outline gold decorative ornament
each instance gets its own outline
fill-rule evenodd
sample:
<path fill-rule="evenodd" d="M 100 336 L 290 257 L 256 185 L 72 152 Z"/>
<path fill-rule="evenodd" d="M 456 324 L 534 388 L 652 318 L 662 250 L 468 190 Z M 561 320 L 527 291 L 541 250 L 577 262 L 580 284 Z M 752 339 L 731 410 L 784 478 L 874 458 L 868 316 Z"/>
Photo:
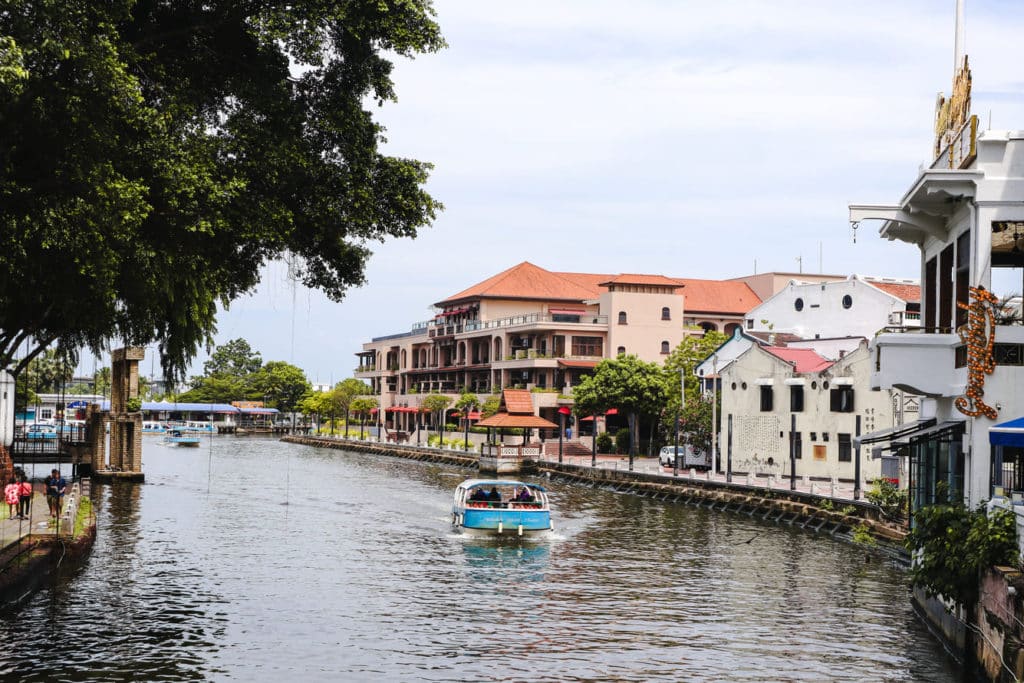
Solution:
<path fill-rule="evenodd" d="M 995 361 L 993 351 L 995 340 L 995 320 L 993 311 L 1000 301 L 994 294 L 983 287 L 970 287 L 970 304 L 957 303 L 958 307 L 968 311 L 968 323 L 957 332 L 967 347 L 968 380 L 965 394 L 955 400 L 955 406 L 962 414 L 972 417 L 984 416 L 994 420 L 999 416 L 997 410 L 983 402 L 985 375 L 991 375 L 995 368 Z"/>

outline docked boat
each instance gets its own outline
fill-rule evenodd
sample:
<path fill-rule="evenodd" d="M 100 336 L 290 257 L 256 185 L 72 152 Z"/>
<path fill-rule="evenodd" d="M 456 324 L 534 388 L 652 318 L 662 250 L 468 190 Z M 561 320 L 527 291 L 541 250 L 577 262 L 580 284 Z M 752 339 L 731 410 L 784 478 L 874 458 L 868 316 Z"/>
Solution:
<path fill-rule="evenodd" d="M 157 421 L 143 421 L 142 428 L 142 433 L 157 433 L 162 434 L 167 431 L 167 427 L 164 423 Z"/>
<path fill-rule="evenodd" d="M 207 421 L 186 421 L 179 429 L 184 432 L 189 433 L 211 434 L 216 431 L 212 423 Z"/>
<path fill-rule="evenodd" d="M 471 479 L 462 482 L 455 490 L 452 514 L 452 524 L 457 530 L 468 534 L 497 536 L 528 537 L 546 534 L 553 529 L 547 492 L 542 486 L 513 480 L 495 479 Z"/>
<path fill-rule="evenodd" d="M 198 447 L 200 444 L 200 437 L 190 434 L 186 434 L 179 430 L 175 429 L 167 431 L 162 441 L 166 445 L 188 447 Z"/>

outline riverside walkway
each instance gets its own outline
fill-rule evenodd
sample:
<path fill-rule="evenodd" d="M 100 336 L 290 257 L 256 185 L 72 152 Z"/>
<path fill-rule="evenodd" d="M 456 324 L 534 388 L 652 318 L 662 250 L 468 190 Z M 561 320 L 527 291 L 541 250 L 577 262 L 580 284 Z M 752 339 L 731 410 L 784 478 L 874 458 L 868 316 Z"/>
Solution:
<path fill-rule="evenodd" d="M 63 536 L 73 533 L 74 517 L 77 510 L 76 502 L 79 496 L 77 483 L 69 485 L 69 492 L 64 499 L 64 508 L 58 520 L 51 519 L 41 483 L 36 482 L 34 486 L 29 515 L 26 519 L 9 519 L 5 503 L 0 518 L 0 552 L 29 535 L 40 536 Z"/>
<path fill-rule="evenodd" d="M 812 479 L 797 475 L 794 489 L 790 488 L 791 484 L 788 474 L 741 474 L 733 473 L 730 482 L 724 472 L 719 473 L 695 471 L 681 468 L 674 477 L 672 467 L 662 467 L 657 457 L 638 457 L 634 459 L 633 472 L 661 476 L 670 480 L 708 482 L 721 485 L 729 484 L 779 492 L 793 490 L 797 492 L 832 499 L 839 503 L 855 501 L 854 483 L 850 481 Z M 603 469 L 629 471 L 628 456 L 624 455 L 598 453 L 595 467 Z M 561 461 L 565 464 L 590 468 L 593 459 L 592 454 L 579 454 L 579 449 L 590 444 L 575 440 L 566 442 L 566 451 L 571 443 L 577 448 L 572 455 L 564 454 Z M 413 443 L 401 444 L 402 449 L 429 453 L 477 456 L 476 451 L 471 450 L 467 452 L 456 448 L 441 448 Z M 314 435 L 319 439 L 344 443 L 375 444 L 386 447 L 391 444 L 380 443 L 373 437 L 364 440 L 325 435 Z M 549 463 L 559 463 L 557 452 L 553 447 L 557 442 L 548 441 L 546 447 L 541 448 L 540 460 Z M 862 483 L 860 501 L 864 500 L 868 486 Z"/>

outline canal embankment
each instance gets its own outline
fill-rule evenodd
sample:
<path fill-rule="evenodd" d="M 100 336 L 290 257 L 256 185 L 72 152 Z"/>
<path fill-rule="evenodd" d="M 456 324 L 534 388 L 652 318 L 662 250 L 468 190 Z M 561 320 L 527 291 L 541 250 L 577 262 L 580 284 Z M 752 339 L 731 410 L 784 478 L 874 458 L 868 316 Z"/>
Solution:
<path fill-rule="evenodd" d="M 34 492 L 28 519 L 7 519 L 0 521 L 0 608 L 15 606 L 24 602 L 36 591 L 53 580 L 54 575 L 60 572 L 73 570 L 87 557 L 96 539 L 96 520 L 90 497 L 90 481 L 85 479 L 71 484 L 63 502 L 61 513 L 56 519 L 50 517 L 45 496 L 38 490 Z"/>
<path fill-rule="evenodd" d="M 877 506 L 866 502 L 832 498 L 824 494 L 776 488 L 771 479 L 756 479 L 748 485 L 746 477 L 736 482 L 724 482 L 692 472 L 684 472 L 681 477 L 662 473 L 637 471 L 619 467 L 620 462 L 617 458 L 598 466 L 545 460 L 523 461 L 523 471 L 592 487 L 599 487 L 625 494 L 647 497 L 654 500 L 700 507 L 715 511 L 735 513 L 828 535 L 859 544 L 904 563 L 907 559 L 902 543 L 906 533 L 900 526 L 886 521 Z M 479 457 L 471 452 L 320 436 L 285 436 L 282 441 L 316 447 L 368 453 L 477 469 Z"/>

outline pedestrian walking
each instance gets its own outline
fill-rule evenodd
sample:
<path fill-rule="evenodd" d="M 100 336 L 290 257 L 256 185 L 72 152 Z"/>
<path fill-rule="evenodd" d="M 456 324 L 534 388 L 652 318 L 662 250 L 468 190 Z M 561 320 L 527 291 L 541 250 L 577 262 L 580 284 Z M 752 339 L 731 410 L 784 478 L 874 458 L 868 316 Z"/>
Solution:
<path fill-rule="evenodd" d="M 14 519 L 16 510 L 17 510 L 20 502 L 20 485 L 12 475 L 4 489 L 4 494 L 5 500 L 9 506 L 9 519 Z"/>
<path fill-rule="evenodd" d="M 33 486 L 23 471 L 20 477 L 20 500 L 19 513 L 22 519 L 28 519 L 30 512 L 31 501 L 33 490 Z"/>
<path fill-rule="evenodd" d="M 61 500 L 65 493 L 66 489 L 66 481 L 60 474 L 59 469 L 53 469 L 50 476 L 45 479 L 44 483 L 46 491 L 48 505 L 51 518 L 55 518 L 59 516 L 60 512 Z"/>

